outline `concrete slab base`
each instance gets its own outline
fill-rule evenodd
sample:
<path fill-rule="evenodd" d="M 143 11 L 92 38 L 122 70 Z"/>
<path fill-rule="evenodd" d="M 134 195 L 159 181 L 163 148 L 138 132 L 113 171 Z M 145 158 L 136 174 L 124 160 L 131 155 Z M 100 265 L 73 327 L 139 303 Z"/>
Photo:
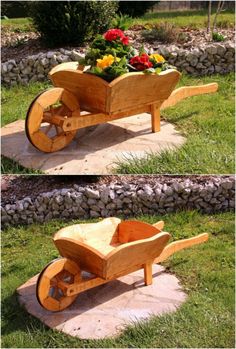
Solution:
<path fill-rule="evenodd" d="M 161 131 L 156 133 L 151 133 L 151 125 L 150 114 L 143 114 L 137 115 L 117 120 L 107 123 L 85 128 L 78 131 L 73 141 L 64 149 L 58 152 L 46 154 L 35 149 L 29 142 L 25 134 L 23 120 L 19 120 L 5 126 L 1 129 L 2 141 L 2 155 L 17 161 L 23 166 L 27 168 L 39 169 L 49 174 L 110 174 L 115 167 L 115 162 L 119 159 L 123 159 L 131 156 L 142 157 L 148 152 L 159 152 L 163 150 L 179 147 L 185 142 L 185 138 L 175 129 L 174 125 L 164 121 L 161 122 Z"/>
<path fill-rule="evenodd" d="M 35 291 L 38 274 L 17 289 L 18 297 L 20 304 L 24 306 L 29 313 L 39 319 L 46 325 L 52 328 L 72 336 L 78 337 L 82 339 L 97 339 L 116 336 L 124 329 L 125 325 L 134 323 L 149 318 L 153 315 L 160 315 L 174 311 L 188 298 L 181 288 L 178 279 L 173 275 L 166 273 L 164 267 L 157 265 L 153 265 L 153 284 L 149 286 L 145 286 L 143 280 L 143 270 L 138 271 L 81 293 L 70 307 L 61 312 L 51 312 L 43 309 L 36 300 Z"/>

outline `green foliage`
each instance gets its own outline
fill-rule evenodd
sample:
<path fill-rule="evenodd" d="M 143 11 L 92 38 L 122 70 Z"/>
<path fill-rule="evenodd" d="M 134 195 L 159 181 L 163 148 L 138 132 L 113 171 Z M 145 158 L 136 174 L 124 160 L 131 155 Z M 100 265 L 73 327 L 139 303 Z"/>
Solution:
<path fill-rule="evenodd" d="M 119 62 L 117 61 L 116 60 L 113 64 L 109 66 L 104 69 L 102 69 L 98 67 L 93 67 L 89 70 L 86 72 L 91 73 L 92 73 L 100 77 L 109 82 L 110 82 L 117 77 L 124 74 L 129 72 L 127 65 L 127 61 L 125 57 L 123 57 Z"/>
<path fill-rule="evenodd" d="M 156 4 L 160 1 L 119 1 L 119 11 L 123 14 L 124 14 L 128 15 L 132 17 L 139 17 L 143 15 Z"/>
<path fill-rule="evenodd" d="M 224 41 L 225 41 L 225 37 L 221 34 L 216 32 L 214 32 L 213 31 L 212 36 L 213 41 L 219 42 Z"/>
<path fill-rule="evenodd" d="M 114 19 L 113 19 L 111 24 L 112 28 L 117 28 L 122 30 L 126 30 L 131 26 L 132 22 L 132 18 L 128 15 L 122 15 L 120 12 L 120 15 L 116 15 Z"/>
<path fill-rule="evenodd" d="M 96 34 L 104 32 L 109 26 L 116 13 L 117 7 L 117 3 L 108 1 L 33 1 L 29 3 L 34 24 L 36 28 L 40 33 L 45 42 L 49 45 L 53 46 L 69 44 L 72 45 L 77 45 L 82 44 L 86 41 L 91 39 Z"/>
<path fill-rule="evenodd" d="M 155 41 L 159 41 L 164 43 L 179 42 L 185 42 L 189 39 L 188 38 L 187 34 L 180 32 L 178 28 L 173 24 L 168 22 L 162 22 L 147 26 L 152 29 L 149 29 L 145 30 L 141 33 L 145 40 L 151 42 Z"/>
<path fill-rule="evenodd" d="M 1 1 L 1 16 L 5 16 L 9 18 L 15 18 L 26 17 L 27 15 L 27 1 Z"/>
<path fill-rule="evenodd" d="M 234 131 L 235 127 L 234 84 L 234 72 L 226 75 L 216 75 L 209 77 L 193 77 L 183 74 L 180 82 L 177 87 L 199 85 L 216 82 L 220 85 L 217 93 L 195 96 L 184 100 L 173 107 L 161 111 L 163 119 L 176 125 L 177 130 L 183 134 L 187 139 L 185 144 L 178 149 L 162 151 L 159 153 L 147 152 L 146 156 L 142 157 L 130 157 L 120 159 L 116 173 L 125 174 L 150 174 L 157 173 L 184 174 L 188 173 L 193 174 L 199 173 L 203 174 L 225 174 L 234 173 L 235 165 L 235 158 L 234 154 L 235 144 L 235 140 Z"/>

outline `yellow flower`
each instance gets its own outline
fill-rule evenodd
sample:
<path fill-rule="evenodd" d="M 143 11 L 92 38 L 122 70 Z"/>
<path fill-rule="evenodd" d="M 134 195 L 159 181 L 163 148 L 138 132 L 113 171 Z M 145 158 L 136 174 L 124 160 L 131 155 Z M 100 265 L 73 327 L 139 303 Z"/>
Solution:
<path fill-rule="evenodd" d="M 109 66 L 115 61 L 119 62 L 120 60 L 121 59 L 117 57 L 115 58 L 114 56 L 110 55 L 106 55 L 101 59 L 97 59 L 97 67 L 99 67 L 103 69 L 104 69 Z"/>
<path fill-rule="evenodd" d="M 154 59 L 157 63 L 161 63 L 165 62 L 165 61 L 164 57 L 158 54 L 152 54 L 148 57 L 150 57 L 150 59 Z"/>

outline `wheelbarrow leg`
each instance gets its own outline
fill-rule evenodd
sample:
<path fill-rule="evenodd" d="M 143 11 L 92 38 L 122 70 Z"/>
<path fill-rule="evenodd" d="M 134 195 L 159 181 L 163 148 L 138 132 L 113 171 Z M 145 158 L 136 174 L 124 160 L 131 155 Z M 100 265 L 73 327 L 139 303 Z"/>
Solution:
<path fill-rule="evenodd" d="M 152 126 L 152 131 L 153 133 L 161 131 L 160 130 L 160 106 L 156 104 L 152 104 L 151 106 L 151 110 Z"/>
<path fill-rule="evenodd" d="M 144 277 L 145 285 L 147 286 L 152 284 L 152 267 L 153 261 L 151 261 L 144 264 Z"/>

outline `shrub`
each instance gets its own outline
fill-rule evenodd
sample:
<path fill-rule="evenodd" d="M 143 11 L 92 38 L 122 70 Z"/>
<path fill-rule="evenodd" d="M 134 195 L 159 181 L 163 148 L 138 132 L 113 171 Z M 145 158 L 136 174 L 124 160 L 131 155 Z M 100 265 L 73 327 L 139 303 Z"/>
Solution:
<path fill-rule="evenodd" d="M 161 23 L 153 25 L 151 30 L 145 30 L 142 32 L 142 36 L 148 41 L 159 41 L 168 43 L 176 40 L 176 32 L 177 32 L 175 27 L 173 24 L 166 22 L 162 22 L 164 23 Z"/>
<path fill-rule="evenodd" d="M 35 28 L 39 31 L 44 41 L 51 46 L 55 46 L 68 44 L 73 45 L 81 44 L 90 39 L 96 34 L 104 32 L 109 26 L 116 13 L 118 6 L 115 1 L 109 2 L 111 1 L 31 1 L 29 4 L 32 17 Z"/>
<path fill-rule="evenodd" d="M 220 42 L 225 40 L 225 38 L 222 34 L 215 32 L 214 33 L 213 31 L 212 36 L 213 41 Z"/>
<path fill-rule="evenodd" d="M 128 15 L 132 17 L 139 17 L 143 15 L 151 8 L 157 3 L 160 1 L 119 1 L 119 11 L 120 13 Z"/>
<path fill-rule="evenodd" d="M 3 17 L 5 16 L 9 18 L 17 18 L 26 17 L 28 16 L 27 9 L 27 1 L 1 1 L 1 16 Z"/>

